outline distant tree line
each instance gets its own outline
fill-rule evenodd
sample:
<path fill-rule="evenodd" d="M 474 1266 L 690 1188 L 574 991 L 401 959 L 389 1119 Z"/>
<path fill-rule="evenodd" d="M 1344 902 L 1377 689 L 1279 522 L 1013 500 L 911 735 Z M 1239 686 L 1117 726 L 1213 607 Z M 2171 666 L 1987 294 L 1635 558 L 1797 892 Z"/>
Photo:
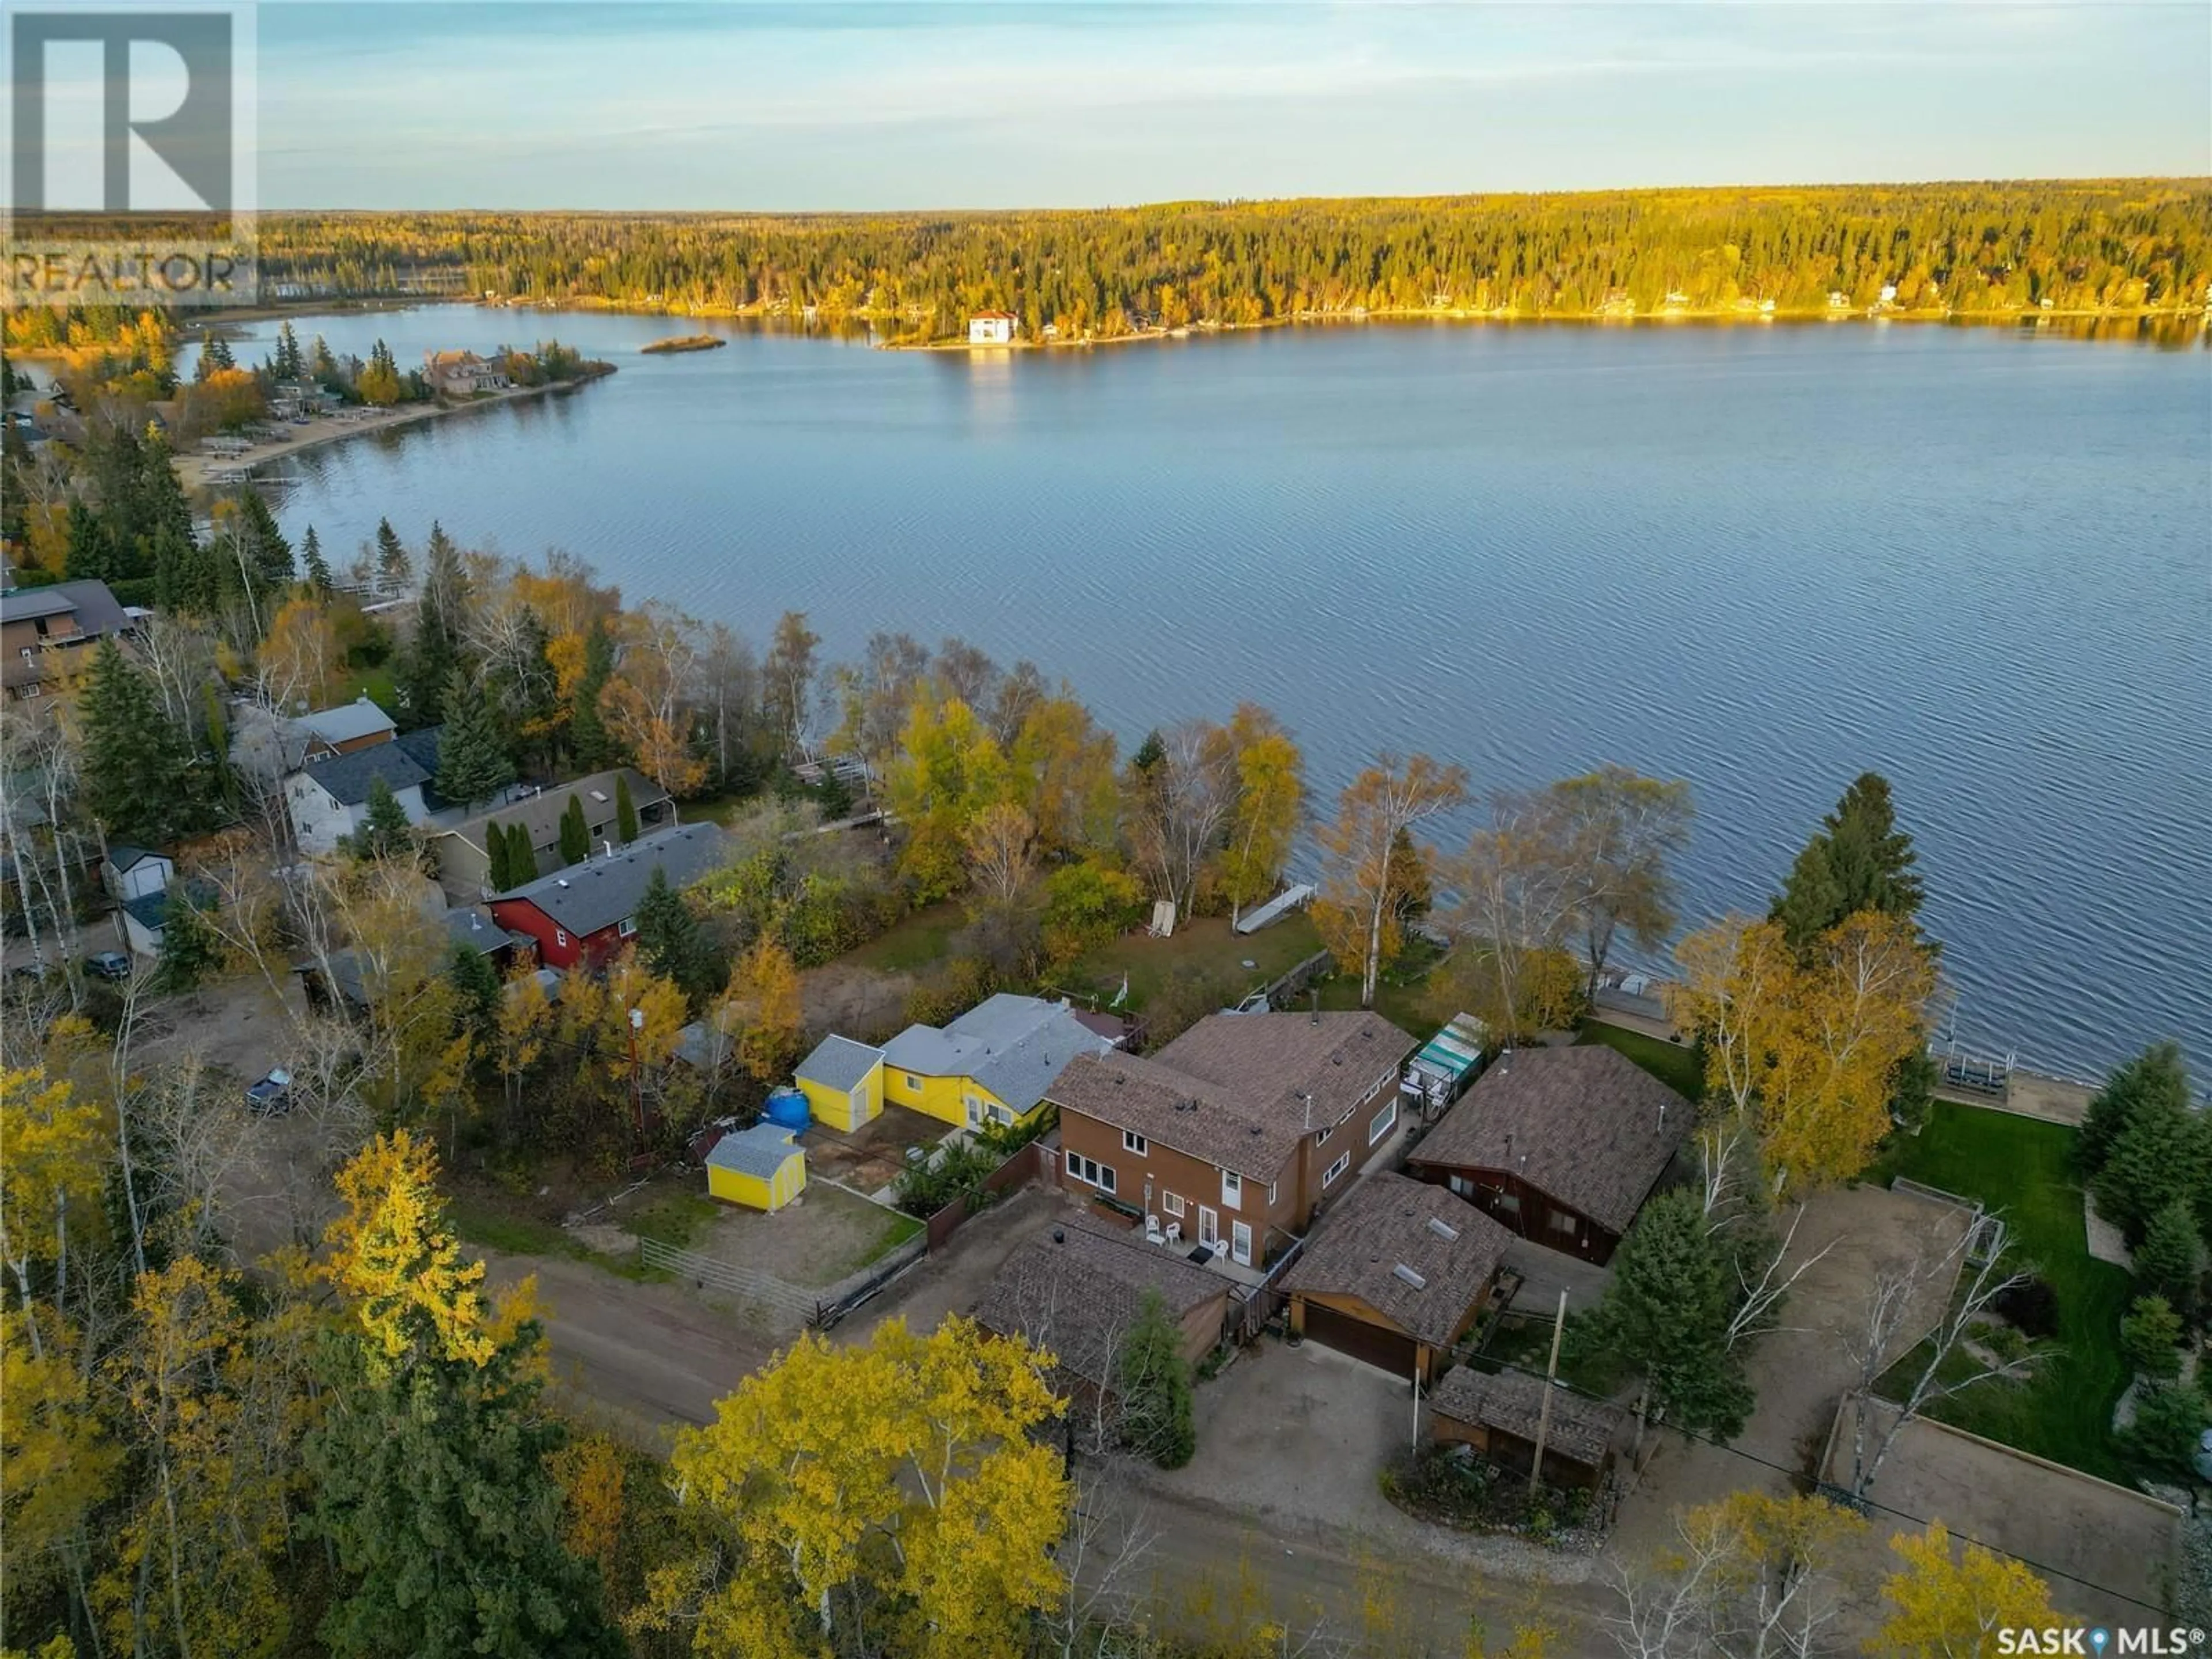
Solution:
<path fill-rule="evenodd" d="M 973 309 L 1012 309 L 1026 331 L 1105 338 L 1152 326 L 1245 325 L 1304 315 L 1449 311 L 1574 317 L 1631 300 L 1638 310 L 1753 308 L 1771 300 L 1779 313 L 1825 311 L 1832 294 L 1862 309 L 1893 286 L 1899 307 L 1967 313 L 2201 309 L 2212 271 L 2212 186 L 2203 180 L 2110 180 L 1668 190 L 1577 194 L 1169 204 L 1122 210 L 806 216 L 298 215 L 264 219 L 262 258 L 272 276 L 331 293 L 386 291 L 404 276 L 526 298 L 863 318 L 914 338 L 955 335 Z"/>

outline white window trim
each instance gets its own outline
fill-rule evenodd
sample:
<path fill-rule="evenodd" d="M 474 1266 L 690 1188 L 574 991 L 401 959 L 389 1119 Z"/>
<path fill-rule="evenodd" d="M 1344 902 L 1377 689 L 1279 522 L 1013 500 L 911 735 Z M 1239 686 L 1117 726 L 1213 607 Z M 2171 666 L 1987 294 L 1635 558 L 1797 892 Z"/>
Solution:
<path fill-rule="evenodd" d="M 1125 1128 L 1121 1133 L 1121 1143 L 1124 1151 L 1139 1157 L 1148 1156 L 1149 1146 L 1147 1138 L 1142 1134 Z"/>
<path fill-rule="evenodd" d="M 1180 1218 L 1187 1213 L 1185 1201 L 1182 1196 L 1175 1193 L 1164 1190 L 1161 1195 L 1162 1209 L 1169 1218 Z"/>
<path fill-rule="evenodd" d="M 1115 1171 L 1112 1166 L 1103 1165 L 1073 1150 L 1066 1153 L 1066 1170 L 1071 1178 L 1109 1194 L 1116 1191 Z"/>
<path fill-rule="evenodd" d="M 1278 1182 L 1271 1181 L 1268 1184 L 1267 1190 L 1267 1201 L 1271 1206 L 1277 1201 L 1278 1194 Z"/>
<path fill-rule="evenodd" d="M 1343 1176 L 1348 1168 L 1351 1159 L 1349 1151 L 1340 1154 L 1324 1171 L 1322 1183 L 1324 1190 Z"/>
<path fill-rule="evenodd" d="M 1390 1097 L 1387 1110 L 1377 1116 L 1370 1125 L 1368 1143 L 1370 1147 L 1374 1146 L 1395 1127 L 1398 1114 L 1397 1098 L 1395 1095 Z"/>
<path fill-rule="evenodd" d="M 1224 1169 L 1222 1171 L 1222 1205 L 1224 1209 L 1234 1211 L 1240 1210 L 1243 1185 L 1243 1178 L 1238 1172 Z"/>
<path fill-rule="evenodd" d="M 556 941 L 557 946 L 565 948 L 569 943 L 568 936 L 564 929 L 556 928 Z"/>
<path fill-rule="evenodd" d="M 636 918 L 633 915 L 623 918 L 617 926 L 618 937 L 626 939 L 635 936 L 637 932 Z"/>
<path fill-rule="evenodd" d="M 1231 1258 L 1239 1264 L 1248 1266 L 1251 1264 L 1253 1253 L 1253 1235 L 1251 1226 L 1242 1219 L 1231 1224 Z"/>

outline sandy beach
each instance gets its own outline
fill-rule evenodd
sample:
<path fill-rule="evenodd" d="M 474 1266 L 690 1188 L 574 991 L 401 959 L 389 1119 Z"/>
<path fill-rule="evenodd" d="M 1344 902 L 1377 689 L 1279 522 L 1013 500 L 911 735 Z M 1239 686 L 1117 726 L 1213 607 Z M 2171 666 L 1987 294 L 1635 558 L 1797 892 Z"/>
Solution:
<path fill-rule="evenodd" d="M 283 436 L 261 441 L 236 454 L 197 452 L 176 456 L 173 465 L 185 488 L 192 492 L 210 487 L 216 475 L 247 471 L 310 449 L 433 419 L 458 415 L 576 388 L 599 376 L 592 374 L 569 380 L 479 394 L 465 401 L 407 404 L 385 410 L 354 408 L 283 426 Z"/>

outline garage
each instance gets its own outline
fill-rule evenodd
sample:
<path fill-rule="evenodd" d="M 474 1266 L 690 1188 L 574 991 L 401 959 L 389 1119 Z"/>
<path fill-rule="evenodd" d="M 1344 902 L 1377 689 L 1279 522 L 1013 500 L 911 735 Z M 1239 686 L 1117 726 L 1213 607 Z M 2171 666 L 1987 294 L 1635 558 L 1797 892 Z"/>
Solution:
<path fill-rule="evenodd" d="M 1354 1314 L 1302 1297 L 1304 1336 L 1402 1377 L 1411 1377 L 1416 1363 L 1419 1345 L 1413 1337 Z"/>
<path fill-rule="evenodd" d="M 1498 1223 L 1448 1190 L 1385 1170 L 1365 1176 L 1326 1212 L 1284 1279 L 1292 1331 L 1401 1377 L 1435 1377 L 1437 1356 L 1449 1351 L 1498 1293 L 1499 1265 L 1512 1237 Z"/>

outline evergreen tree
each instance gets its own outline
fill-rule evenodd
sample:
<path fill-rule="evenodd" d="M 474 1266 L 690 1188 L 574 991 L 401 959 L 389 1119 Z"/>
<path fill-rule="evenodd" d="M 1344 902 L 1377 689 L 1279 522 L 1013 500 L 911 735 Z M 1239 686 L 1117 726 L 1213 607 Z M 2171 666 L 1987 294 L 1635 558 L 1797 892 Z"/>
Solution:
<path fill-rule="evenodd" d="M 195 824 L 187 739 L 168 719 L 147 677 L 109 639 L 99 645 L 81 702 L 82 800 L 111 840 L 162 848 Z"/>
<path fill-rule="evenodd" d="M 68 579 L 111 581 L 122 579 L 115 544 L 99 511 L 85 501 L 73 499 L 69 511 L 64 569 Z"/>
<path fill-rule="evenodd" d="M 2156 1381 L 2171 1380 L 2179 1375 L 2181 1364 L 2180 1346 L 2185 1334 L 2184 1322 L 2164 1297 L 2154 1295 L 2136 1297 L 2121 1322 L 2121 1348 L 2131 1369 Z"/>
<path fill-rule="evenodd" d="M 2190 1101 L 2186 1066 L 2179 1042 L 2168 1042 L 2152 1046 L 2110 1073 L 2104 1086 L 2090 1102 L 2075 1143 L 2076 1158 L 2085 1174 L 2094 1176 L 2102 1169 L 2114 1145 L 2145 1101 L 2154 1099 L 2186 1111 Z"/>
<path fill-rule="evenodd" d="M 559 848 L 564 864 L 572 866 L 588 858 L 591 848 L 589 830 L 580 798 L 572 793 L 559 821 Z"/>
<path fill-rule="evenodd" d="M 412 569 L 410 556 L 386 517 L 380 517 L 375 533 L 376 564 L 380 591 L 387 596 L 404 591 L 411 580 Z"/>
<path fill-rule="evenodd" d="M 612 673 L 615 659 L 614 646 L 602 619 L 595 617 L 586 635 L 581 671 L 573 696 L 569 723 L 569 746 L 577 766 L 588 770 L 602 769 L 618 757 L 618 748 L 607 732 L 599 708 L 600 696 Z"/>
<path fill-rule="evenodd" d="M 850 787 L 834 769 L 825 767 L 815 795 L 822 820 L 826 823 L 840 822 L 852 816 L 856 807 Z"/>
<path fill-rule="evenodd" d="M 1136 1320 L 1123 1339 L 1117 1367 L 1123 1438 L 1132 1449 L 1164 1468 L 1179 1468 L 1188 1462 L 1196 1450 L 1191 1368 L 1182 1350 L 1182 1333 L 1157 1289 L 1144 1293 Z"/>
<path fill-rule="evenodd" d="M 205 343 L 198 362 L 195 377 L 198 380 L 205 380 L 216 370 L 228 370 L 236 368 L 234 354 L 225 338 L 219 334 L 210 336 Z"/>
<path fill-rule="evenodd" d="M 1753 1398 L 1726 1340 L 1734 1310 L 1730 1274 L 1723 1250 L 1709 1229 L 1698 1194 L 1685 1189 L 1662 1194 L 1646 1205 L 1613 1260 L 1613 1276 L 1601 1301 L 1577 1339 L 1586 1350 L 1601 1349 L 1617 1355 L 1646 1378 L 1648 1405 L 1664 1408 L 1675 1426 L 1728 1440 L 1741 1431 Z"/>
<path fill-rule="evenodd" d="M 523 823 L 518 823 L 509 826 L 507 832 L 508 877 L 513 887 L 521 887 L 538 879 L 539 875 L 534 847 L 526 827 Z"/>
<path fill-rule="evenodd" d="M 2190 1206 L 2185 1200 L 2176 1196 L 2149 1218 L 2131 1255 L 2135 1274 L 2146 1294 L 2162 1298 L 2183 1321 L 2194 1324 L 2203 1310 L 2203 1285 L 2207 1273 L 2207 1252 Z"/>
<path fill-rule="evenodd" d="M 329 1275 L 348 1306 L 324 1353 L 331 1403 L 305 1449 L 314 1497 L 311 1528 L 331 1545 L 339 1578 L 319 1636 L 337 1659 L 459 1659 L 489 1654 L 518 1659 L 617 1659 L 625 1648 L 603 1611 L 597 1571 L 562 1547 L 561 1491 L 547 1461 L 564 1439 L 559 1419 L 540 1402 L 543 1333 L 533 1321 L 504 1331 L 481 1286 L 482 1263 L 461 1263 L 426 1152 L 402 1132 L 363 1152 L 339 1177 L 350 1212 L 331 1227 Z"/>
<path fill-rule="evenodd" d="M 2134 1423 L 2123 1434 L 2123 1443 L 2135 1455 L 2154 1468 L 2164 1479 L 2190 1480 L 2195 1474 L 2192 1462 L 2204 1430 L 2212 1425 L 2212 1406 L 2201 1385 L 2192 1382 L 2154 1383 L 2139 1391 Z"/>
<path fill-rule="evenodd" d="M 1132 757 L 1131 765 L 1133 771 L 1140 776 L 1148 777 L 1158 771 L 1166 760 L 1164 744 L 1160 732 L 1156 728 L 1149 732 Z"/>
<path fill-rule="evenodd" d="M 155 989 L 169 994 L 179 994 L 194 989 L 221 966 L 222 952 L 220 938 L 195 903 L 180 890 L 170 894 L 166 908 L 153 984 Z"/>
<path fill-rule="evenodd" d="M 657 974 L 682 989 L 695 1014 L 723 988 L 728 981 L 728 964 L 683 898 L 671 885 L 663 869 L 654 868 L 635 914 L 637 949 L 641 960 Z"/>
<path fill-rule="evenodd" d="M 513 880 L 507 834 L 502 826 L 495 819 L 488 819 L 484 826 L 485 848 L 487 860 L 486 882 L 494 893 L 507 891 L 517 884 Z"/>
<path fill-rule="evenodd" d="M 303 377 L 304 362 L 296 335 L 289 319 L 282 324 L 276 349 L 273 368 L 276 378 L 283 381 L 295 381 Z"/>
<path fill-rule="evenodd" d="M 2212 1187 L 2212 1115 L 2193 1110 L 2182 1100 L 2162 1090 L 2141 1094 L 2093 1182 L 2099 1209 L 2106 1218 L 2124 1229 L 2131 1245 L 2141 1242 L 2153 1217 L 2176 1201 L 2191 1207 L 2203 1205 L 2207 1187 Z"/>
<path fill-rule="evenodd" d="M 495 1030 L 501 989 L 500 975 L 487 956 L 459 939 L 453 945 L 447 974 L 459 999 L 464 1019 L 481 1036 L 489 1036 Z"/>
<path fill-rule="evenodd" d="M 250 573 L 257 595 L 276 595 L 293 586 L 295 577 L 293 550 L 259 492 L 248 486 L 240 499 L 239 527 Z"/>
<path fill-rule="evenodd" d="M 617 832 L 621 842 L 626 845 L 636 839 L 639 828 L 639 821 L 626 774 L 618 774 L 617 778 L 616 799 Z"/>
<path fill-rule="evenodd" d="M 424 577 L 417 599 L 415 628 L 401 664 L 398 688 L 412 722 L 418 726 L 439 724 L 442 719 L 445 692 L 453 675 L 462 667 L 468 585 L 459 549 L 434 522 L 426 550 Z"/>
<path fill-rule="evenodd" d="M 1791 945 L 1801 951 L 1848 916 L 1865 911 L 1916 920 L 1924 894 L 1910 835 L 1896 828 L 1889 785 L 1879 774 L 1867 773 L 1853 782 L 1798 857 L 1783 891 L 1774 901 L 1770 917 L 1780 922 Z"/>
<path fill-rule="evenodd" d="M 351 839 L 354 855 L 361 860 L 392 857 L 411 848 L 410 824 L 386 779 L 380 773 L 370 779 L 364 823 Z"/>
<path fill-rule="evenodd" d="M 443 696 L 446 720 L 439 741 L 436 789 L 449 800 L 469 805 L 490 799 L 515 777 L 514 769 L 480 683 L 458 666 L 450 672 Z"/>
<path fill-rule="evenodd" d="M 301 556 L 304 576 L 310 588 L 318 599 L 327 599 L 332 591 L 331 574 L 321 552 L 318 535 L 311 524 L 307 529 L 301 549 Z"/>

